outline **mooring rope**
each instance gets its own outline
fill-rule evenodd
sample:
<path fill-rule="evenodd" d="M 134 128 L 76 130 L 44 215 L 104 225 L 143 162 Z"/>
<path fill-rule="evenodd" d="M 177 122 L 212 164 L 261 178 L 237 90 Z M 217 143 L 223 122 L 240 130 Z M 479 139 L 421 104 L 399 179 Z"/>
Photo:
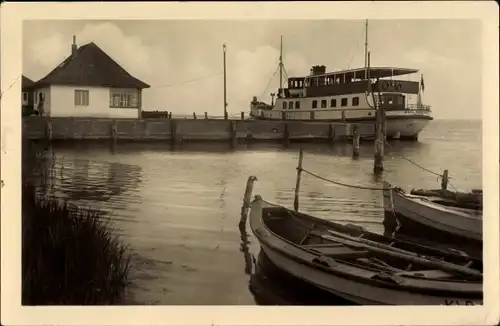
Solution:
<path fill-rule="evenodd" d="M 438 173 L 426 168 L 410 159 L 399 153 L 396 153 L 396 156 L 399 156 L 404 159 L 418 167 L 425 171 L 426 171 L 437 176 L 441 178 L 443 177 L 442 174 Z M 385 144 L 391 148 L 393 148 L 386 140 Z"/>
<path fill-rule="evenodd" d="M 398 156 L 413 164 L 423 170 L 429 173 L 437 176 L 438 180 L 443 178 L 443 175 L 439 173 L 433 171 L 427 168 L 426 168 L 410 159 L 406 157 L 402 154 L 400 153 L 396 153 L 395 156 Z M 452 177 L 448 177 L 448 186 L 449 184 L 456 192 L 457 190 L 453 184 L 449 181 L 450 179 L 454 179 Z M 393 148 L 386 140 L 385 144 L 391 148 Z"/>
<path fill-rule="evenodd" d="M 331 180 L 324 177 L 318 175 L 302 168 L 297 168 L 297 169 L 310 175 L 317 178 L 330 183 L 347 187 L 359 189 L 372 190 L 390 190 L 394 188 L 385 188 L 361 186 L 357 185 L 352 185 Z"/>

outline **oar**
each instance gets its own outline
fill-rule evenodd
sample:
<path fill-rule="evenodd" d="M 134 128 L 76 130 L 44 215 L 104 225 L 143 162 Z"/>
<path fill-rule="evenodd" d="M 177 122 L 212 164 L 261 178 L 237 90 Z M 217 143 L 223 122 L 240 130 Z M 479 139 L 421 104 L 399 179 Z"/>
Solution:
<path fill-rule="evenodd" d="M 330 230 L 327 231 L 333 236 L 328 236 L 327 239 L 345 244 L 349 246 L 353 246 L 362 248 L 388 256 L 408 261 L 414 263 L 455 273 L 458 273 L 475 277 L 482 278 L 483 274 L 476 270 L 442 261 L 436 261 L 420 257 L 415 253 L 381 244 L 370 240 L 359 238 L 355 238 Z"/>

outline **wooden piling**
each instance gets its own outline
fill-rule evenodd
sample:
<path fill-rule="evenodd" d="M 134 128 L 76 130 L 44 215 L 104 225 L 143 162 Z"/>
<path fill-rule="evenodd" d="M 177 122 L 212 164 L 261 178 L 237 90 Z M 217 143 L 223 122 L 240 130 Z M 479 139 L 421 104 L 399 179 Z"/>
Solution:
<path fill-rule="evenodd" d="M 242 111 L 241 114 L 241 120 L 244 120 L 245 118 L 245 112 Z"/>
<path fill-rule="evenodd" d="M 116 120 L 114 119 L 112 120 L 111 129 L 111 137 L 114 142 L 117 138 L 117 129 Z"/>
<path fill-rule="evenodd" d="M 357 125 L 353 125 L 353 133 L 352 137 L 353 147 L 352 157 L 354 158 L 358 158 L 359 157 L 360 143 L 360 134 Z"/>
<path fill-rule="evenodd" d="M 375 99 L 372 91 L 372 95 L 374 99 L 376 119 L 376 133 L 374 153 L 374 173 L 379 174 L 384 171 L 383 164 L 384 151 L 385 137 L 385 120 L 386 120 L 384 108 Z M 381 97 L 380 90 L 379 81 L 378 77 L 375 83 L 378 94 L 378 101 Z"/>
<path fill-rule="evenodd" d="M 383 141 L 382 130 L 380 122 L 378 122 L 376 128 L 377 132 L 374 144 L 374 172 L 375 174 L 379 174 L 384 171 L 383 166 Z M 376 115 L 380 115 L 380 110 L 376 110 Z M 378 117 L 377 120 L 381 120 Z"/>
<path fill-rule="evenodd" d="M 246 228 L 246 223 L 248 216 L 254 184 L 257 179 L 255 176 L 250 176 L 247 181 L 247 183 L 243 199 L 243 205 L 242 205 L 240 218 L 239 227 L 240 231 L 244 231 Z"/>
<path fill-rule="evenodd" d="M 51 141 L 53 137 L 52 126 L 52 121 L 50 117 L 47 117 L 46 124 L 46 136 L 48 141 Z"/>
<path fill-rule="evenodd" d="M 206 112 L 204 112 L 204 118 L 207 119 L 208 119 L 208 113 Z"/>
<path fill-rule="evenodd" d="M 284 122 L 284 127 L 283 138 L 285 146 L 289 146 L 290 142 L 290 138 L 289 127 L 288 123 Z"/>
<path fill-rule="evenodd" d="M 177 121 L 173 119 L 170 120 L 171 137 L 171 141 L 174 146 L 176 144 L 181 141 L 180 140 L 177 133 Z"/>
<path fill-rule="evenodd" d="M 443 190 L 447 190 L 448 183 L 449 181 L 448 171 L 446 168 L 443 173 L 441 183 L 441 189 Z"/>
<path fill-rule="evenodd" d="M 328 136 L 330 144 L 333 144 L 335 139 L 335 128 L 333 123 L 330 123 L 329 125 Z"/>
<path fill-rule="evenodd" d="M 295 191 L 294 202 L 294 209 L 297 213 L 298 212 L 299 206 L 299 201 L 300 185 L 302 168 L 303 158 L 303 151 L 301 148 L 299 151 L 299 158 L 297 170 L 297 175 Z"/>
<path fill-rule="evenodd" d="M 231 145 L 234 147 L 238 146 L 237 145 L 237 129 L 236 122 L 235 120 L 231 120 L 230 123 L 230 127 Z"/>

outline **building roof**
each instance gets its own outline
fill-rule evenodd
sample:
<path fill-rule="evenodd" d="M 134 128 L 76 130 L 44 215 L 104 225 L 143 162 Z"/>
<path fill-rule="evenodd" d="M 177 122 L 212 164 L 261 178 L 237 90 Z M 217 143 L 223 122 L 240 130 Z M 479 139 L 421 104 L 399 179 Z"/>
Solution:
<path fill-rule="evenodd" d="M 47 75 L 35 83 L 35 87 L 39 87 L 51 85 L 66 85 L 83 86 L 106 87 L 129 88 L 149 88 L 149 85 L 132 76 L 94 43 L 92 42 L 80 47 Z"/>
<path fill-rule="evenodd" d="M 21 87 L 24 91 L 24 89 L 28 89 L 32 88 L 35 82 L 27 77 L 26 78 L 23 74 L 22 76 L 22 80 Z"/>

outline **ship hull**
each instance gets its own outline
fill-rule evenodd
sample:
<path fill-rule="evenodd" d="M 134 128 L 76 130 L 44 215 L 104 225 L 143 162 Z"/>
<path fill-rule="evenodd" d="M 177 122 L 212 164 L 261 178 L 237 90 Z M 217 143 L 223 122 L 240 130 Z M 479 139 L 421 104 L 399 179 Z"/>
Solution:
<path fill-rule="evenodd" d="M 386 137 L 388 138 L 404 140 L 417 140 L 419 134 L 433 118 L 428 116 L 386 116 Z M 302 120 L 296 119 L 290 121 L 315 122 L 334 122 L 357 123 L 375 123 L 375 117 L 364 117 L 362 118 L 348 118 L 343 120 L 341 119 L 321 119 L 314 120 L 306 119 Z M 259 116 L 254 116 L 251 118 L 258 120 L 263 120 L 280 121 L 283 119 Z"/>

